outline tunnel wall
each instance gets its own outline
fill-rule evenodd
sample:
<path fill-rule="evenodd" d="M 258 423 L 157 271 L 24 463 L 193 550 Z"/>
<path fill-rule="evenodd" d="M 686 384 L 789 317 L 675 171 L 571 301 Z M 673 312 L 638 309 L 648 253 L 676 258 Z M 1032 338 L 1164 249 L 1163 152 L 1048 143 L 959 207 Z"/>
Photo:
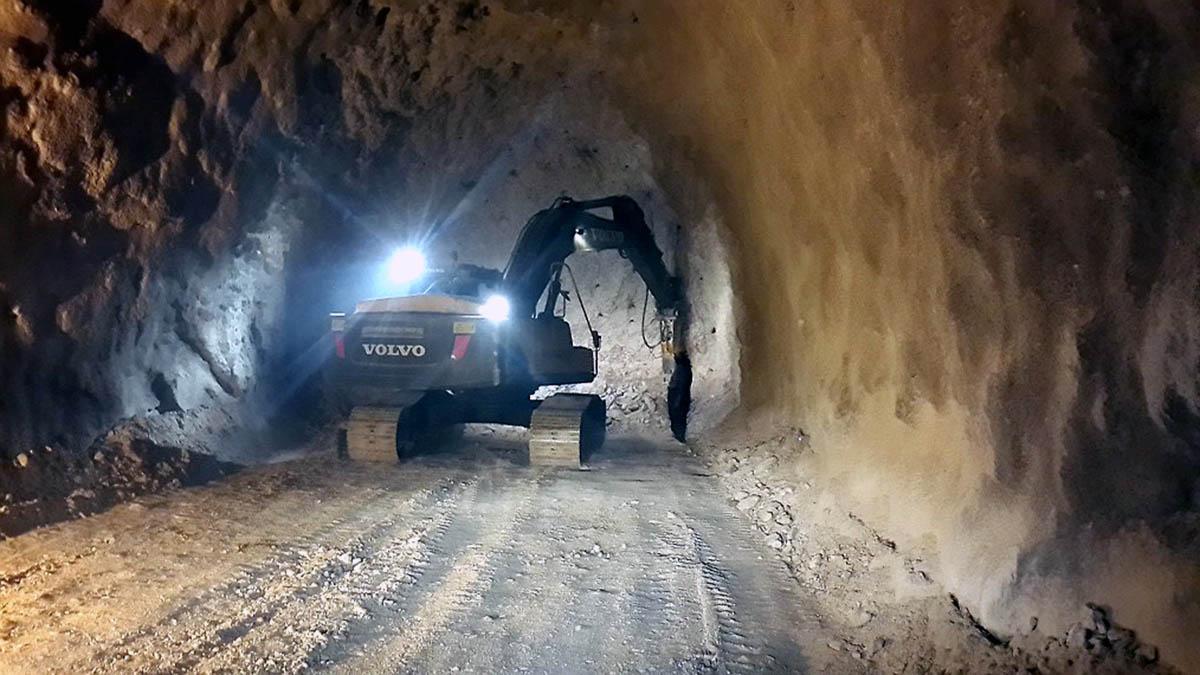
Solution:
<path fill-rule="evenodd" d="M 686 276 L 694 311 L 689 333 L 710 425 L 740 402 L 724 429 L 730 438 L 801 428 L 840 502 L 906 545 L 937 557 L 944 582 L 993 627 L 1018 626 L 1035 613 L 1052 629 L 1069 620 L 1084 601 L 1100 601 L 1179 661 L 1200 658 L 1185 638 L 1198 628 L 1196 541 L 1200 332 L 1196 187 L 1200 113 L 1196 11 L 1188 2 L 1113 0 L 968 6 L 950 2 L 555 3 L 207 2 L 0 0 L 0 167 L 1 441 L 5 457 L 48 442 L 79 450 L 119 419 L 160 409 L 232 406 L 262 419 L 308 385 L 321 349 L 324 311 L 369 292 L 373 255 L 440 222 L 464 228 L 501 209 L 508 227 L 546 203 L 556 173 L 580 195 L 591 181 L 647 199 Z M 640 311 L 627 278 L 613 304 L 618 335 Z M 513 155 L 523 137 L 567 129 L 538 152 Z M 504 186 L 506 155 L 523 198 Z M 561 166 L 537 164 L 569 150 L 575 155 Z"/>
<path fill-rule="evenodd" d="M 614 53 L 637 52 L 640 58 L 622 59 L 616 76 L 663 157 L 685 157 L 707 183 L 736 244 L 743 383 L 738 430 L 785 425 L 802 429 L 842 504 L 906 543 L 935 553 L 947 586 L 997 628 L 1016 630 L 1038 615 L 1046 627 L 1067 627 L 1087 600 L 1107 605 L 1181 663 L 1200 663 L 1191 635 L 1200 629 L 1200 581 L 1194 544 L 1199 506 L 1200 280 L 1197 196 L 1200 138 L 1199 15 L 1192 4 L 1160 2 L 996 3 L 986 6 L 924 1 L 707 3 L 639 8 L 619 30 Z"/>
<path fill-rule="evenodd" d="M 99 3 L 76 3 L 58 13 L 38 3 L 0 4 L 0 111 L 0 191 L 0 453 L 7 459 L 55 448 L 78 452 L 117 421 L 143 415 L 194 411 L 197 419 L 210 414 L 222 420 L 254 396 L 257 383 L 266 370 L 263 352 L 277 338 L 282 316 L 280 286 L 274 279 L 284 267 L 295 220 L 284 207 L 272 208 L 273 165 L 262 166 L 235 132 L 239 125 L 211 114 L 196 91 L 179 87 L 174 72 L 127 34 L 96 18 Z"/>

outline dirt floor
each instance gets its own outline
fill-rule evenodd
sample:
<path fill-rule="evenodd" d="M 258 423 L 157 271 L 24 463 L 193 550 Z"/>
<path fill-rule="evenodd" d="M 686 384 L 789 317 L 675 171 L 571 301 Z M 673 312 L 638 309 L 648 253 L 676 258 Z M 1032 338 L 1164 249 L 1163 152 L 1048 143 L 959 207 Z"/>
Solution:
<path fill-rule="evenodd" d="M 863 527 L 808 524 L 803 500 L 787 498 L 765 518 L 752 495 L 730 492 L 754 473 L 724 470 L 739 450 L 703 460 L 681 445 L 625 438 L 611 441 L 584 472 L 534 469 L 523 465 L 521 438 L 476 428 L 450 450 L 400 466 L 364 466 L 339 462 L 323 448 L 304 458 L 243 471 L 212 485 L 139 498 L 100 515 L 48 527 L 0 542 L 0 671 L 7 673 L 90 672 L 294 672 L 311 669 L 345 672 L 965 672 L 1154 671 L 1155 667 L 1096 648 L 1107 636 L 1092 625 L 1077 648 L 1051 636 L 1039 653 L 984 632 L 921 569 L 921 565 Z M 751 488 L 770 490 L 764 481 L 750 480 Z"/>

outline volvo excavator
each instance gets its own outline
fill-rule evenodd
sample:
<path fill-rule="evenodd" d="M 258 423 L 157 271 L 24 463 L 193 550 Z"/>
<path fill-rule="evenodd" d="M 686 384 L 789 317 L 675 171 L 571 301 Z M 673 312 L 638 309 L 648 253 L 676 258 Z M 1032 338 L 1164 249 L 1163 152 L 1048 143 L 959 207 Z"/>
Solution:
<path fill-rule="evenodd" d="M 414 455 L 439 429 L 466 423 L 489 423 L 529 427 L 529 464 L 579 468 L 604 441 L 607 405 L 598 395 L 559 392 L 539 401 L 532 397 L 540 386 L 593 382 L 601 336 L 589 326 L 591 346 L 574 345 L 564 306 L 570 295 L 564 284 L 575 279 L 566 261 L 574 252 L 617 250 L 643 279 L 655 300 L 665 368 L 682 355 L 675 341 L 675 321 L 681 302 L 681 282 L 669 273 L 640 206 L 627 195 L 580 201 L 562 197 L 527 221 L 503 271 L 456 263 L 448 269 L 425 272 L 418 253 L 392 261 L 413 271 L 409 294 L 359 301 L 352 314 L 331 314 L 331 327 L 336 357 L 330 360 L 336 394 L 350 413 L 339 435 L 339 453 L 357 461 L 394 461 Z"/>

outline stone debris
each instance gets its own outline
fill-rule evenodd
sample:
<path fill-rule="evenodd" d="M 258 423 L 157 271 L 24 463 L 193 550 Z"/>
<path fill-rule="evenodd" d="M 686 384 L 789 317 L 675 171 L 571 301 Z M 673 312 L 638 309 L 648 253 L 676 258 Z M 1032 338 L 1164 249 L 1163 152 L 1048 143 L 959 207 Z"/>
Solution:
<path fill-rule="evenodd" d="M 42 448 L 35 461 L 31 453 L 18 453 L 7 465 L 0 465 L 0 481 L 6 481 L 6 472 L 21 472 L 21 479 L 8 481 L 13 487 L 0 514 L 0 536 L 12 536 L 38 526 L 60 520 L 93 514 L 136 496 L 187 485 L 197 485 L 236 471 L 237 466 L 188 449 L 156 441 L 163 438 L 174 439 L 171 434 L 161 434 L 154 425 L 181 429 L 188 434 L 202 417 L 192 413 L 173 413 L 154 423 L 133 423 L 113 429 L 87 453 L 56 452 L 47 446 Z"/>
<path fill-rule="evenodd" d="M 756 507 L 761 498 L 756 495 L 749 495 L 737 502 L 737 508 L 743 512 L 748 511 Z"/>
<path fill-rule="evenodd" d="M 868 611 L 859 609 L 851 617 L 849 624 L 852 628 L 861 628 L 867 625 L 874 618 L 874 614 Z"/>
<path fill-rule="evenodd" d="M 1155 663 L 1158 659 L 1158 652 L 1155 646 L 1142 643 L 1138 640 L 1135 631 L 1119 626 L 1113 621 L 1107 608 L 1093 603 L 1088 603 L 1087 608 L 1089 610 L 1088 625 L 1082 622 L 1075 623 L 1067 630 L 1065 643 L 1071 647 L 1084 649 L 1098 659 L 1119 658 L 1145 664 Z"/>
<path fill-rule="evenodd" d="M 827 620 L 842 631 L 826 643 L 828 648 L 870 663 L 870 671 L 905 672 L 917 661 L 925 671 L 1053 673 L 1072 670 L 1072 664 L 1088 663 L 1101 668 L 1096 672 L 1157 672 L 1158 650 L 1137 640 L 1134 631 L 1116 625 L 1106 608 L 1093 603 L 1087 605 L 1087 622 L 1079 622 L 1060 634 L 1033 639 L 1040 622 L 1031 616 L 1027 636 L 1014 639 L 998 636 L 979 623 L 959 600 L 941 590 L 922 557 L 900 550 L 897 543 L 881 535 L 853 513 L 843 514 L 847 530 L 859 530 L 861 538 L 850 538 L 826 525 L 839 515 L 820 505 L 812 481 L 797 479 L 779 449 L 796 442 L 784 436 L 747 447 L 700 448 L 701 454 L 723 483 L 735 508 L 763 535 L 766 545 L 777 553 L 796 580 L 826 601 Z M 959 645 L 950 650 L 930 647 L 935 642 Z M 812 451 L 805 434 L 802 452 Z M 898 592 L 915 599 L 895 599 Z"/>

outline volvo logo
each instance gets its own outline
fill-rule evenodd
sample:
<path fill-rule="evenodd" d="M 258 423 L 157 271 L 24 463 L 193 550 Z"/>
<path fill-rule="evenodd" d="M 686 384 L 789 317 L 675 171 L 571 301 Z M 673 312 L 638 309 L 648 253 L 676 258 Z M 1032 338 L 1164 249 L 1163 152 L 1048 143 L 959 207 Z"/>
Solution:
<path fill-rule="evenodd" d="M 381 344 L 365 343 L 361 345 L 366 355 L 371 356 L 406 357 L 423 357 L 426 353 L 426 348 L 422 345 L 411 345 Z"/>

